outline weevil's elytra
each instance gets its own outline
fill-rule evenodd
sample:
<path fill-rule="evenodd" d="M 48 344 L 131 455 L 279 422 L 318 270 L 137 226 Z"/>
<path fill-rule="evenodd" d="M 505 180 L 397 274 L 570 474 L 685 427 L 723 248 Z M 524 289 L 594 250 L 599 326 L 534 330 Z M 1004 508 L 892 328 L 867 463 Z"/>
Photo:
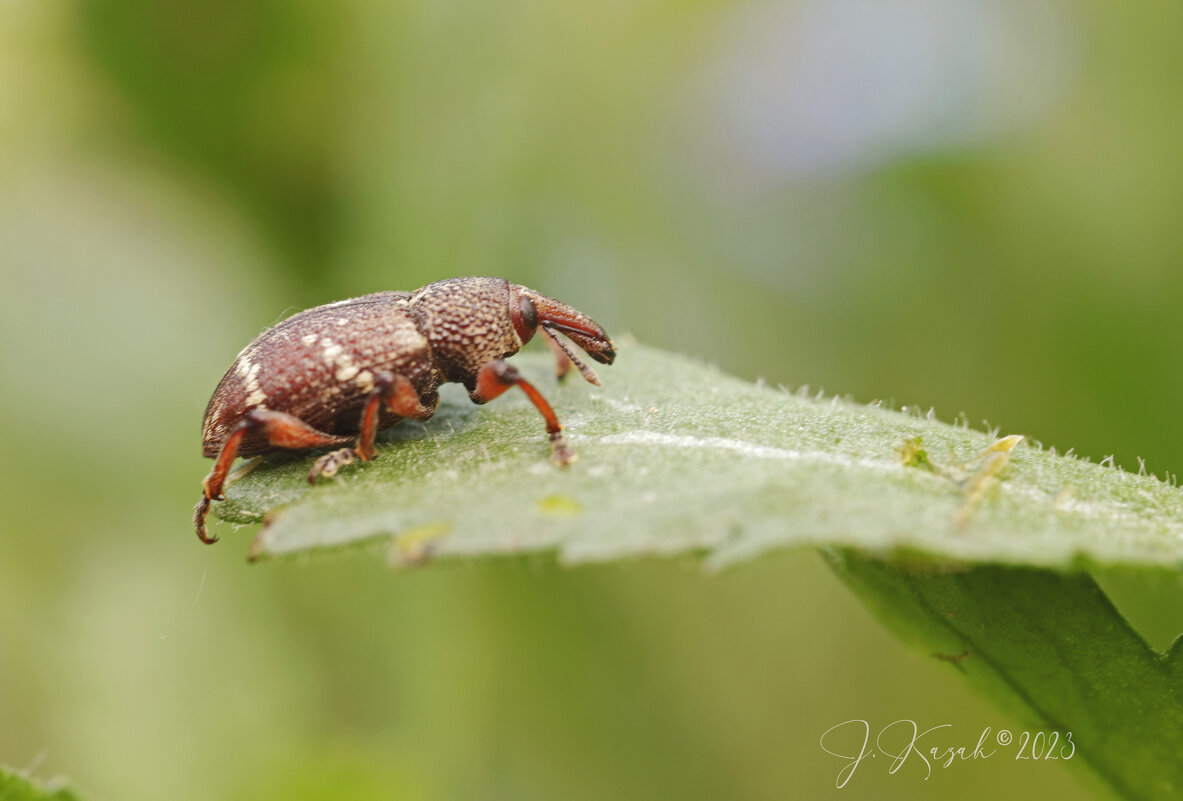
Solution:
<path fill-rule="evenodd" d="M 278 450 L 346 446 L 317 458 L 308 477 L 313 483 L 319 475 L 330 476 L 356 459 L 373 459 L 375 433 L 408 418 L 424 420 L 432 416 L 438 403 L 438 386 L 448 382 L 463 383 L 474 403 L 482 404 L 518 385 L 543 415 L 556 463 L 566 464 L 575 459 L 562 436 L 562 427 L 543 395 L 504 360 L 518 351 L 541 328 L 558 361 L 556 371 L 561 378 L 573 363 L 589 383 L 600 383 L 595 371 L 580 361 L 559 334 L 573 341 L 598 363 L 612 364 L 616 353 L 605 331 L 582 312 L 546 296 L 499 278 L 468 277 L 440 281 L 411 292 L 380 292 L 309 309 L 264 332 L 241 351 L 210 399 L 203 425 L 203 455 L 216 459 L 193 515 L 198 537 L 206 543 L 217 541 L 206 531 L 205 518 L 212 500 L 219 500 L 234 459 Z"/>

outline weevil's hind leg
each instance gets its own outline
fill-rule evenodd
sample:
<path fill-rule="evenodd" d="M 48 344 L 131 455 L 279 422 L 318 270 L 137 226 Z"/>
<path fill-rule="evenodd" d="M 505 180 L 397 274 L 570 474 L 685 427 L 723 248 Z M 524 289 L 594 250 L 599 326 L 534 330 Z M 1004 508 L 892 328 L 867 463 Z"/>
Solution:
<path fill-rule="evenodd" d="M 370 395 L 363 410 L 355 447 L 346 447 L 323 455 L 316 459 L 307 477 L 310 484 L 314 483 L 319 476 L 333 477 L 341 467 L 351 463 L 356 459 L 368 462 L 375 454 L 374 443 L 379 415 L 379 408 L 382 396 L 380 387 Z"/>
<path fill-rule="evenodd" d="M 209 544 L 218 540 L 209 535 L 205 523 L 211 501 L 223 499 L 222 490 L 233 463 L 237 457 L 242 440 L 248 433 L 262 432 L 270 445 L 281 448 L 296 449 L 330 446 L 347 441 L 347 437 L 331 435 L 317 430 L 290 414 L 260 408 L 256 408 L 247 414 L 227 439 L 215 460 L 214 466 L 203 481 L 203 498 L 195 505 L 194 522 L 197 535 L 202 542 Z"/>
<path fill-rule="evenodd" d="M 217 536 L 209 536 L 205 521 L 212 500 L 204 495 L 195 506 L 194 513 L 194 524 L 198 538 L 204 543 L 211 544 L 218 541 Z"/>
<path fill-rule="evenodd" d="M 375 378 L 375 388 L 363 409 L 355 448 L 346 448 L 326 454 L 317 459 L 309 475 L 309 481 L 313 483 L 320 474 L 330 478 L 343 466 L 357 459 L 369 462 L 376 454 L 375 441 L 381 409 L 385 408 L 399 417 L 421 420 L 429 419 L 434 413 L 438 395 L 434 393 L 427 397 L 430 406 L 425 405 L 411 382 L 404 376 L 381 372 Z"/>
<path fill-rule="evenodd" d="M 487 402 L 497 397 L 513 386 L 519 386 L 543 416 L 552 446 L 552 458 L 558 465 L 565 465 L 574 461 L 576 456 L 567 445 L 562 433 L 563 428 L 550 405 L 532 384 L 521 377 L 516 369 L 503 360 L 495 360 L 485 365 L 478 371 L 474 388 L 469 394 L 472 401 L 479 404 Z"/>

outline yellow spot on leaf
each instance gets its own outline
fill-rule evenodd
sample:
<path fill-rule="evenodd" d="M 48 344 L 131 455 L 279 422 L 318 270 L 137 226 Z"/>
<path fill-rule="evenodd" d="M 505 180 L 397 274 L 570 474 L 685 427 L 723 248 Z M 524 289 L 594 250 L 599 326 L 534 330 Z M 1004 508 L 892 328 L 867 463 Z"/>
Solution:
<path fill-rule="evenodd" d="M 397 536 L 392 540 L 388 553 L 388 562 L 391 567 L 403 569 L 421 566 L 429 560 L 439 541 L 451 531 L 451 522 L 441 521 L 413 528 Z"/>
<path fill-rule="evenodd" d="M 583 507 L 575 499 L 560 495 L 549 495 L 539 500 L 536 505 L 538 510 L 544 514 L 556 516 L 574 516 L 582 513 Z"/>
<path fill-rule="evenodd" d="M 936 468 L 930 460 L 927 452 L 922 446 L 922 440 L 919 436 L 902 442 L 898 449 L 899 456 L 904 466 L 926 470 L 930 472 L 936 472 Z"/>

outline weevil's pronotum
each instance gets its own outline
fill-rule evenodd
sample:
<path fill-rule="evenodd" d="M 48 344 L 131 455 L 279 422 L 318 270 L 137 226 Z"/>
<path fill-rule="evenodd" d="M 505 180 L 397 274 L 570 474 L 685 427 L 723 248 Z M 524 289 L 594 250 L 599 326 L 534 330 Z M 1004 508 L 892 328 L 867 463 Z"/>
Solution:
<path fill-rule="evenodd" d="M 562 437 L 562 427 L 547 400 L 504 359 L 516 353 L 541 328 L 558 361 L 557 372 L 561 378 L 573 362 L 588 382 L 599 385 L 597 373 L 579 360 L 559 334 L 572 340 L 597 362 L 611 364 L 616 356 L 613 345 L 601 327 L 583 313 L 542 294 L 499 278 L 468 277 L 438 281 L 413 292 L 381 292 L 305 310 L 264 332 L 241 351 L 215 391 L 206 410 L 203 428 L 203 455 L 216 459 L 193 515 L 198 537 L 207 544 L 217 540 L 206 531 L 205 520 L 212 500 L 221 500 L 223 486 L 235 459 L 274 451 L 351 445 L 324 454 L 314 461 L 308 480 L 330 475 L 356 459 L 368 461 L 375 456 L 375 434 L 405 418 L 427 420 L 436 411 L 439 385 L 449 382 L 463 383 L 474 403 L 484 404 L 515 385 L 521 388 L 544 418 L 555 461 L 564 465 L 575 458 Z"/>

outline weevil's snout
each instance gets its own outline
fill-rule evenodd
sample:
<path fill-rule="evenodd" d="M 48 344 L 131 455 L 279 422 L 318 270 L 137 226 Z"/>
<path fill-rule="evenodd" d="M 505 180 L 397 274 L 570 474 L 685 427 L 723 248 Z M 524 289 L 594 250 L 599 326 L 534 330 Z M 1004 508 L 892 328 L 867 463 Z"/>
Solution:
<path fill-rule="evenodd" d="M 582 338 L 575 336 L 570 337 L 596 361 L 603 364 L 613 364 L 616 354 L 614 348 L 607 335 L 602 332 L 599 336 L 594 338 Z"/>
<path fill-rule="evenodd" d="M 581 348 L 595 361 L 604 364 L 612 364 L 617 354 L 607 333 L 587 315 L 554 299 L 522 287 L 515 287 L 518 291 L 522 306 L 529 306 L 534 312 L 534 327 L 539 327 L 559 345 L 588 381 L 598 384 L 595 372 L 581 363 L 556 334 L 562 334 Z M 524 317 L 530 317 L 528 308 Z"/>
<path fill-rule="evenodd" d="M 537 310 L 538 326 L 561 333 L 573 341 L 597 362 L 611 364 L 615 357 L 615 350 L 606 332 L 587 315 L 567 305 L 546 296 L 530 292 L 530 297 Z"/>
<path fill-rule="evenodd" d="M 612 364 L 616 355 L 613 345 L 608 336 L 599 326 L 589 319 L 585 318 L 594 330 L 574 329 L 561 323 L 540 323 L 548 330 L 561 332 L 581 348 L 594 360 L 603 364 Z"/>

